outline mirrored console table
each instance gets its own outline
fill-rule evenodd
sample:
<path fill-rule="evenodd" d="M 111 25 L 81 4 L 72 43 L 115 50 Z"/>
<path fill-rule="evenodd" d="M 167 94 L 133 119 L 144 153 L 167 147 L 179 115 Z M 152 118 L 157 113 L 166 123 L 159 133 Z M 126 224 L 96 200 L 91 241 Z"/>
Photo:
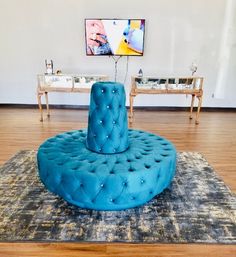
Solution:
<path fill-rule="evenodd" d="M 196 115 L 195 123 L 198 124 L 199 122 L 199 115 L 201 107 L 202 102 L 203 90 L 203 77 L 139 77 L 133 76 L 131 80 L 132 84 L 130 94 L 130 105 L 129 120 L 132 124 L 134 116 L 133 104 L 134 98 L 139 94 L 179 94 L 192 95 L 190 110 L 190 114 L 189 118 L 192 119 L 192 116 L 195 98 L 199 99 L 198 100 L 198 105 Z"/>
<path fill-rule="evenodd" d="M 37 94 L 38 104 L 40 112 L 40 121 L 43 121 L 43 110 L 41 98 L 43 95 L 45 96 L 47 112 L 48 118 L 50 115 L 48 96 L 48 93 L 51 92 L 74 93 L 90 93 L 91 88 L 94 83 L 100 81 L 104 81 L 108 80 L 108 76 L 106 75 L 80 75 L 58 74 L 54 74 L 50 75 L 44 74 L 42 74 L 37 76 L 38 81 Z"/>

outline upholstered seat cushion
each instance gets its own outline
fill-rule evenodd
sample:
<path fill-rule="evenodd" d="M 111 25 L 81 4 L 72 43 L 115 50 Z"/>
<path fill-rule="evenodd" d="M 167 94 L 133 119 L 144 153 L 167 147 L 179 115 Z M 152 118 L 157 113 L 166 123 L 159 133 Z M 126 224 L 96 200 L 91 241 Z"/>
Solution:
<path fill-rule="evenodd" d="M 87 148 L 94 152 L 110 154 L 122 152 L 127 149 L 129 144 L 128 139 L 127 113 L 125 104 L 126 100 L 124 85 L 120 83 L 116 82 L 106 82 L 96 82 L 92 87 L 91 91 L 89 113 L 87 143 L 86 141 Z"/>
<path fill-rule="evenodd" d="M 114 154 L 101 154 L 93 152 L 86 148 L 86 130 L 77 130 L 60 134 L 45 141 L 39 148 L 37 158 L 38 162 L 39 174 L 41 180 L 50 191 L 60 196 L 72 204 L 85 208 L 101 210 L 119 210 L 134 207 L 143 204 L 148 201 L 168 187 L 174 175 L 176 166 L 176 151 L 172 143 L 159 136 L 142 131 L 134 130 L 128 130 L 130 145 L 126 152 Z"/>

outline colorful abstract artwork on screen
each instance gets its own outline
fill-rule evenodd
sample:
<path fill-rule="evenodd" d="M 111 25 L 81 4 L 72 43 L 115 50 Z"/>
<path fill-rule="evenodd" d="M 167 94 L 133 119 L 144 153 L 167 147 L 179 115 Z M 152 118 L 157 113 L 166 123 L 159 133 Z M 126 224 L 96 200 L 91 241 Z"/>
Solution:
<path fill-rule="evenodd" d="M 85 19 L 86 35 L 86 51 L 87 55 L 123 55 L 130 56 L 128 55 L 138 56 L 143 55 L 144 45 L 144 38 L 145 20 L 141 19 L 120 19 L 122 20 L 114 19 Z"/>

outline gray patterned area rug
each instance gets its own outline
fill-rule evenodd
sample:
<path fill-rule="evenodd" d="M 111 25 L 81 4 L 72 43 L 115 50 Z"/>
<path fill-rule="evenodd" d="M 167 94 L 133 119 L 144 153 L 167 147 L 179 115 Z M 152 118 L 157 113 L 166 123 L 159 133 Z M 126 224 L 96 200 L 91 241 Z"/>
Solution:
<path fill-rule="evenodd" d="M 0 241 L 56 241 L 85 242 L 133 242 L 154 243 L 158 242 L 165 243 L 223 243 L 236 244 L 236 198 L 224 183 L 216 174 L 203 157 L 198 153 L 183 152 L 178 154 L 177 172 L 171 188 L 166 190 L 144 206 L 123 211 L 94 211 L 79 208 L 69 204 L 46 190 L 39 180 L 37 174 L 36 151 L 21 151 L 0 168 Z"/>

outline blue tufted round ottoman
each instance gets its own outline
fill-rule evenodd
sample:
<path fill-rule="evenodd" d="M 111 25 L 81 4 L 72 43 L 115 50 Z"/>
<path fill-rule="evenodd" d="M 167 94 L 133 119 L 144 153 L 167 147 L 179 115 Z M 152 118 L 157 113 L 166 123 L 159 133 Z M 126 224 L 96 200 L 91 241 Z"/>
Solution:
<path fill-rule="evenodd" d="M 125 209 L 141 205 L 148 201 L 168 187 L 175 173 L 176 163 L 176 151 L 172 143 L 159 136 L 142 131 L 136 130 L 128 130 L 128 135 L 130 143 L 128 150 L 122 153 L 112 154 L 100 154 L 93 152 L 86 148 L 86 138 L 87 134 L 86 130 L 77 130 L 61 134 L 49 139 L 40 146 L 37 157 L 38 161 L 39 173 L 41 180 L 50 191 L 60 196 L 70 203 L 84 208 L 100 210 L 118 210 Z"/>
<path fill-rule="evenodd" d="M 143 131 L 133 130 L 128 130 L 127 125 L 127 114 L 125 104 L 125 92 L 123 84 L 112 82 L 98 82 L 93 85 L 91 91 L 88 130 L 84 130 L 72 131 L 61 134 L 49 139 L 40 146 L 37 156 L 38 163 L 39 175 L 42 181 L 49 190 L 60 196 L 72 204 L 85 208 L 100 210 L 120 210 L 138 206 L 145 203 L 168 187 L 174 175 L 176 166 L 176 151 L 173 145 L 165 139 Z"/>

